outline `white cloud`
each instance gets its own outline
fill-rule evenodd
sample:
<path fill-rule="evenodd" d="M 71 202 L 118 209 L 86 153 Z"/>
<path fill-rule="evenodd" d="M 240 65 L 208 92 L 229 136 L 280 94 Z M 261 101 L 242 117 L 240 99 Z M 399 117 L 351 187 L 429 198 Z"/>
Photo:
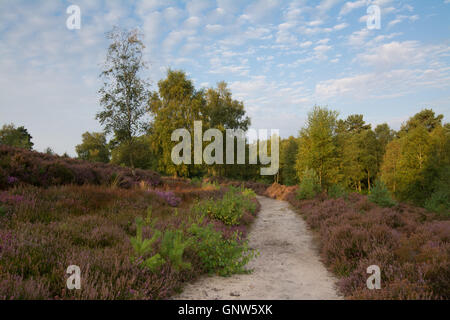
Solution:
<path fill-rule="evenodd" d="M 399 42 L 395 41 L 390 43 L 384 44 L 369 50 L 367 52 L 357 55 L 356 60 L 365 65 L 380 69 L 387 69 L 403 65 L 410 65 L 421 64 L 430 59 L 433 48 L 429 47 L 424 47 L 417 41 L 409 41 Z"/>
<path fill-rule="evenodd" d="M 357 0 L 359 1 L 350 2 L 346 2 L 342 8 L 341 9 L 340 14 L 341 16 L 345 15 L 349 13 L 355 9 L 362 7 L 368 4 L 366 0 Z"/>

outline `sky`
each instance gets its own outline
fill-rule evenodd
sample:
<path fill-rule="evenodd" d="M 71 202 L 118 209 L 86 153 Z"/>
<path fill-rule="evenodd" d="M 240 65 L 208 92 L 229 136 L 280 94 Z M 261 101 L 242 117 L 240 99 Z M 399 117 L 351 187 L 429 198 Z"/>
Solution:
<path fill-rule="evenodd" d="M 227 82 L 235 99 L 243 101 L 255 129 L 279 129 L 281 137 L 296 136 L 314 105 L 326 106 L 339 112 L 342 118 L 352 114 L 363 114 L 367 122 L 375 125 L 386 122 L 395 129 L 421 109 L 430 107 L 450 122 L 450 0 L 326 0 L 318 1 L 296 0 L 289 1 L 275 0 L 244 1 L 240 0 L 194 1 L 150 0 L 135 1 L 91 0 L 60 1 L 54 0 L 0 0 L 0 125 L 8 123 L 26 127 L 33 137 L 36 150 L 42 151 L 48 147 L 60 154 L 65 152 L 75 156 L 75 145 L 81 143 L 82 132 L 103 130 L 94 117 L 100 109 L 98 91 L 101 85 L 99 77 L 108 45 L 105 35 L 115 25 L 125 28 L 139 28 L 144 35 L 145 58 L 150 64 L 144 75 L 152 81 L 152 89 L 156 90 L 158 81 L 165 77 L 168 68 L 184 70 L 197 88 L 212 87 L 222 80 Z M 65 24 L 70 15 L 66 11 L 70 5 L 77 5 L 81 11 L 81 29 L 69 30 Z M 369 28 L 367 8 L 373 5 L 380 7 L 380 28 Z"/>

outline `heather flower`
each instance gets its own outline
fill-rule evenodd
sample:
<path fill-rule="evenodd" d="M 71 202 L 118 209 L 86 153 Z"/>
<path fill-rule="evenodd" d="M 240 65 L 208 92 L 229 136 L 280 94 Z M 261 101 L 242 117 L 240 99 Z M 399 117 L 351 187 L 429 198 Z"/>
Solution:
<path fill-rule="evenodd" d="M 155 193 L 161 198 L 165 200 L 167 204 L 171 206 L 172 207 L 177 207 L 181 202 L 181 198 L 177 197 L 172 191 L 156 191 Z"/>
<path fill-rule="evenodd" d="M 11 176 L 10 175 L 7 179 L 8 184 L 16 184 L 19 180 L 18 178 Z"/>

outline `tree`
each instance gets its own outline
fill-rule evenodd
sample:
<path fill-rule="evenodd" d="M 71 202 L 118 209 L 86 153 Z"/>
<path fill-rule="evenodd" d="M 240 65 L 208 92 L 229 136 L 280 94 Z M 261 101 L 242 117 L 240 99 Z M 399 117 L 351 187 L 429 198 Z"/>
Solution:
<path fill-rule="evenodd" d="M 383 160 L 381 168 L 381 177 L 382 181 L 386 183 L 387 187 L 395 194 L 396 194 L 398 183 L 399 185 L 399 178 L 401 150 L 401 139 L 395 139 L 389 143 L 386 147 L 386 151 Z"/>
<path fill-rule="evenodd" d="M 303 173 L 301 182 L 297 191 L 297 198 L 300 200 L 311 199 L 315 197 L 320 191 L 321 190 L 321 186 L 319 180 L 319 179 L 316 173 L 313 169 L 305 169 L 304 173 Z"/>
<path fill-rule="evenodd" d="M 157 161 L 155 156 L 152 150 L 152 144 L 151 135 L 146 134 L 139 137 L 136 137 L 134 142 L 132 145 L 124 144 L 119 144 L 112 148 L 111 155 L 112 153 L 111 163 L 119 165 L 130 166 L 130 160 L 129 153 L 132 153 L 135 167 L 142 169 L 148 169 L 157 170 Z"/>
<path fill-rule="evenodd" d="M 370 192 L 371 186 L 371 179 L 373 180 L 378 172 L 377 153 L 377 148 L 378 146 L 375 134 L 371 129 L 367 129 L 357 134 L 358 146 L 359 151 L 358 160 L 366 178 L 368 191 Z"/>
<path fill-rule="evenodd" d="M 326 187 L 337 182 L 338 164 L 336 145 L 336 126 L 338 113 L 323 107 L 315 106 L 312 112 L 308 114 L 307 126 L 300 131 L 299 144 L 299 149 L 296 164 L 297 173 L 300 181 L 302 180 L 303 174 L 307 168 L 311 168 L 317 173 L 321 187 Z"/>
<path fill-rule="evenodd" d="M 431 186 L 427 183 L 425 174 L 432 148 L 432 139 L 426 127 L 422 126 L 418 126 L 407 133 L 402 139 L 401 155 L 399 163 L 399 179 L 398 194 L 402 200 L 411 200 L 417 204 L 422 204 L 430 192 L 428 190 Z"/>
<path fill-rule="evenodd" d="M 28 132 L 23 126 L 16 128 L 13 123 L 8 125 L 4 125 L 0 131 L 0 144 L 8 145 L 10 146 L 22 148 L 29 150 L 31 150 L 34 144 L 31 142 L 32 136 Z"/>
<path fill-rule="evenodd" d="M 367 125 L 363 119 L 363 115 L 359 114 L 355 114 L 347 117 L 346 121 L 345 119 L 345 124 L 348 132 L 351 132 L 358 133 L 364 130 L 368 130 L 372 128 L 370 124 Z"/>
<path fill-rule="evenodd" d="M 294 185 L 298 182 L 296 173 L 295 168 L 296 159 L 298 151 L 298 144 L 297 139 L 292 136 L 287 139 L 281 140 L 280 153 L 280 162 L 281 182 L 285 185 Z"/>
<path fill-rule="evenodd" d="M 110 156 L 109 148 L 106 139 L 106 134 L 93 132 L 94 133 L 86 132 L 82 136 L 82 143 L 76 146 L 76 151 L 79 158 L 85 160 L 95 162 L 99 162 L 108 163 Z"/>
<path fill-rule="evenodd" d="M 199 167 L 183 164 L 177 165 L 173 163 L 171 158 L 172 148 L 178 143 L 171 141 L 171 136 L 174 130 L 179 129 L 187 129 L 193 138 L 194 134 L 193 131 L 194 121 L 202 119 L 206 104 L 203 91 L 196 91 L 192 82 L 183 71 L 174 71 L 169 69 L 166 78 L 158 82 L 159 91 L 151 96 L 150 103 L 150 110 L 154 117 L 152 125 L 154 139 L 152 140 L 154 151 L 158 156 L 158 167 L 159 171 L 172 175 L 181 176 L 191 176 L 194 172 L 199 170 Z"/>
<path fill-rule="evenodd" d="M 233 99 L 231 91 L 227 88 L 227 83 L 222 81 L 217 84 L 217 88 L 209 88 L 205 94 L 206 104 L 202 119 L 205 125 L 209 128 L 214 128 L 220 130 L 224 136 L 227 129 L 240 129 L 246 132 L 251 122 L 245 111 L 244 104 L 240 101 Z M 222 164 L 215 164 L 208 167 L 208 171 L 210 174 L 235 178 L 241 178 L 245 176 L 248 171 L 248 167 L 244 170 L 243 168 L 247 165 L 241 164 L 232 165 Z M 223 148 L 223 155 L 226 151 L 226 141 L 224 141 Z M 237 157 L 237 146 L 235 146 L 235 157 Z"/>
<path fill-rule="evenodd" d="M 394 130 L 390 129 L 389 125 L 386 123 L 384 123 L 377 126 L 374 131 L 377 142 L 376 155 L 377 167 L 380 168 L 383 161 L 383 158 L 385 154 L 388 143 L 392 141 L 396 136 L 396 134 Z"/>
<path fill-rule="evenodd" d="M 103 111 L 99 112 L 96 117 L 103 126 L 106 133 L 114 133 L 115 138 L 119 143 L 123 143 L 132 148 L 136 136 L 147 128 L 147 123 L 144 118 L 148 101 L 150 96 L 149 86 L 148 82 L 141 77 L 141 73 L 146 67 L 143 57 L 143 51 L 145 47 L 141 39 L 142 35 L 136 30 L 127 31 L 119 29 L 115 27 L 111 32 L 107 33 L 107 37 L 111 42 L 108 51 L 104 68 L 100 76 L 104 81 L 103 87 L 98 91 L 101 96 L 100 103 L 103 107 Z M 129 153 L 129 162 L 131 167 L 134 168 L 134 164 L 133 153 Z"/>
<path fill-rule="evenodd" d="M 211 88 L 207 90 L 205 95 L 206 101 L 206 114 L 209 119 L 210 128 L 225 129 L 241 129 L 246 131 L 251 123 L 249 118 L 246 114 L 243 103 L 232 98 L 232 93 L 228 88 L 226 82 L 222 81 L 217 84 L 217 88 Z"/>
<path fill-rule="evenodd" d="M 431 109 L 424 109 L 409 119 L 406 124 L 403 124 L 400 131 L 402 133 L 406 133 L 418 127 L 418 126 L 422 126 L 429 132 L 433 131 L 437 127 L 442 125 L 443 115 L 435 115 L 435 112 Z"/>

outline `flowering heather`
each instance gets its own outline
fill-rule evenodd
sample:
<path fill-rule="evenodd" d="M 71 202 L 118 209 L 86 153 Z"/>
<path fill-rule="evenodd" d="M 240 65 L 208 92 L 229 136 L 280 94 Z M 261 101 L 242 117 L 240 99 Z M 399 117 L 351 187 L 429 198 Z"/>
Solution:
<path fill-rule="evenodd" d="M 20 179 L 15 178 L 17 177 L 9 176 L 7 179 L 8 184 L 12 185 L 17 183 L 19 180 Z"/>
<path fill-rule="evenodd" d="M 96 163 L 80 160 L 50 155 L 4 145 L 0 145 L 0 189 L 7 189 L 18 184 L 28 184 L 41 187 L 48 187 L 54 185 L 62 185 L 73 184 L 82 185 L 86 184 L 105 185 L 111 185 L 114 181 L 119 187 L 126 188 L 130 188 L 136 186 L 143 181 L 149 185 L 154 186 L 158 185 L 162 182 L 159 174 L 149 170 L 144 170 L 136 169 L 134 175 L 130 168 L 101 163 Z"/>
<path fill-rule="evenodd" d="M 285 193 L 279 192 L 280 186 L 269 187 L 269 193 L 275 197 L 283 197 L 299 210 L 311 228 L 319 234 L 321 241 L 321 254 L 326 265 L 340 278 L 339 285 L 340 290 L 347 298 L 354 299 L 450 299 L 450 220 L 444 218 L 420 208 L 399 204 L 391 208 L 382 208 L 367 200 L 367 196 L 354 193 L 348 195 L 347 199 L 326 199 L 322 195 L 312 200 L 299 201 L 295 196 L 295 190 L 284 189 Z M 366 268 L 371 265 L 378 265 L 381 269 L 381 290 L 368 290 L 366 284 L 367 277 Z"/>
<path fill-rule="evenodd" d="M 22 203 L 24 200 L 24 196 L 18 195 L 13 195 L 6 192 L 0 192 L 0 203 L 12 205 L 16 205 Z"/>
<path fill-rule="evenodd" d="M 155 192 L 160 198 L 164 199 L 169 206 L 174 207 L 178 207 L 181 202 L 181 198 L 177 197 L 173 191 L 155 191 Z"/>
<path fill-rule="evenodd" d="M 176 271 L 169 261 L 161 269 L 154 273 L 129 259 L 133 256 L 133 249 L 129 239 L 136 234 L 136 226 L 134 222 L 138 216 L 146 219 L 150 206 L 155 227 L 160 231 L 180 229 L 185 231 L 192 221 L 198 219 L 189 209 L 194 199 L 217 198 L 223 196 L 223 191 L 194 189 L 177 193 L 177 215 L 167 199 L 172 199 L 170 192 L 160 192 L 162 196 L 148 190 L 115 188 L 95 185 L 74 185 L 52 186 L 44 188 L 22 184 L 6 191 L 0 193 L 0 206 L 5 205 L 12 214 L 0 216 L 0 299 L 166 299 L 178 291 L 184 283 L 194 279 L 206 272 L 202 261 L 196 252 L 190 249 L 184 253 L 183 259 L 193 265 L 191 270 Z M 77 265 L 81 268 L 82 289 L 70 291 L 64 287 L 67 279 L 66 270 L 69 265 Z M 226 237 L 230 237 L 236 231 L 246 232 L 246 225 L 230 228 L 219 222 L 215 226 Z M 147 228 L 142 231 L 145 237 L 151 237 L 151 230 Z M 22 205 L 14 205 L 22 200 Z"/>

